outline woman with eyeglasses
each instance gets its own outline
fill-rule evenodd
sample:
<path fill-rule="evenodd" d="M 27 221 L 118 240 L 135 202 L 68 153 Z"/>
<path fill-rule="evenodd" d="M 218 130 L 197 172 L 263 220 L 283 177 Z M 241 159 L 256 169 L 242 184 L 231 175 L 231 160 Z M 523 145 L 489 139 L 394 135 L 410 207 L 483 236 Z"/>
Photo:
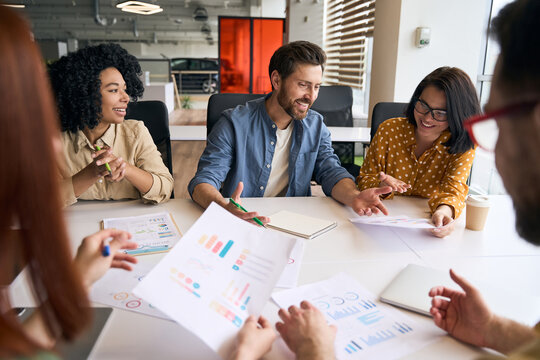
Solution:
<path fill-rule="evenodd" d="M 372 142 L 357 180 L 360 190 L 374 187 L 391 186 L 394 191 L 383 196 L 388 199 L 395 194 L 427 197 L 432 216 L 432 221 L 436 227 L 432 232 L 435 236 L 444 237 L 452 232 L 454 219 L 458 218 L 465 206 L 465 198 L 468 192 L 467 180 L 470 172 L 475 152 L 473 143 L 463 125 L 465 119 L 480 112 L 480 106 L 473 83 L 465 72 L 455 67 L 442 67 L 435 70 L 424 78 L 417 87 L 406 110 L 405 117 L 388 119 L 380 125 Z"/>

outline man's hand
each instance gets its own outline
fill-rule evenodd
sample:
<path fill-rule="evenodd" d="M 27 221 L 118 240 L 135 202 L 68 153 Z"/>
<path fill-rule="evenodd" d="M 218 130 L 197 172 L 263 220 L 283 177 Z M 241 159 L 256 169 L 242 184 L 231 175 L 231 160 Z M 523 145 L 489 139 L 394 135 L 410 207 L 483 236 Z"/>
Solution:
<path fill-rule="evenodd" d="M 258 359 L 271 350 L 272 345 L 276 337 L 276 334 L 268 320 L 262 316 L 260 316 L 258 322 L 253 316 L 249 316 L 246 320 L 243 326 L 237 336 L 236 341 L 237 342 L 235 351 L 231 354 L 230 359 L 239 360 L 249 360 Z"/>
<path fill-rule="evenodd" d="M 385 172 L 380 172 L 378 177 L 380 182 L 378 187 L 385 187 L 390 186 L 392 190 L 393 191 L 401 193 L 407 192 L 406 191 L 411 188 L 411 185 L 404 182 L 384 173 Z"/>
<path fill-rule="evenodd" d="M 239 208 L 235 206 L 232 202 L 228 202 L 228 204 L 224 208 L 236 216 L 242 219 L 252 223 L 258 225 L 252 218 L 257 218 L 265 225 L 270 222 L 270 218 L 265 216 L 261 216 L 256 212 L 245 212 Z M 237 187 L 231 197 L 237 204 L 241 204 L 241 199 L 240 197 L 243 190 L 243 182 L 239 182 Z"/>
<path fill-rule="evenodd" d="M 388 211 L 383 204 L 379 196 L 391 192 L 391 187 L 388 186 L 380 188 L 374 188 L 363 190 L 352 199 L 351 207 L 357 214 L 370 216 L 372 214 L 377 214 L 381 211 L 384 215 L 388 215 Z"/>
<path fill-rule="evenodd" d="M 447 332 L 455 338 L 473 345 L 483 347 L 487 346 L 485 337 L 488 330 L 491 330 L 491 323 L 494 317 L 482 297 L 479 291 L 463 278 L 459 276 L 452 270 L 450 270 L 450 276 L 465 292 L 458 291 L 441 286 L 432 288 L 429 292 L 429 296 L 432 297 L 432 304 L 430 312 L 436 325 Z M 442 299 L 440 296 L 449 298 L 449 300 Z"/>
<path fill-rule="evenodd" d="M 328 325 L 322 313 L 315 307 L 307 301 L 303 301 L 299 308 L 295 306 L 291 306 L 288 310 L 284 309 L 280 309 L 278 313 L 282 321 L 275 324 L 276 328 L 289 348 L 295 353 L 297 359 L 301 360 L 306 359 L 314 360 L 323 359 L 335 359 L 334 344 L 337 328 L 333 325 Z"/>

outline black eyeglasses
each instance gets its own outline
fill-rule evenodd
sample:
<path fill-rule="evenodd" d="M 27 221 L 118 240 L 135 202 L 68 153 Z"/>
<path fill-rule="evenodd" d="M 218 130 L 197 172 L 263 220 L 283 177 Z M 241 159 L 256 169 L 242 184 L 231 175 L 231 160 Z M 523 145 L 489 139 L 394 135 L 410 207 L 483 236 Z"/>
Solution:
<path fill-rule="evenodd" d="M 423 115 L 425 115 L 429 113 L 431 113 L 431 117 L 436 121 L 441 122 L 446 122 L 447 120 L 447 114 L 446 110 L 435 109 L 431 108 L 428 104 L 421 99 L 419 98 L 415 98 L 415 104 L 414 109 L 419 113 Z"/>

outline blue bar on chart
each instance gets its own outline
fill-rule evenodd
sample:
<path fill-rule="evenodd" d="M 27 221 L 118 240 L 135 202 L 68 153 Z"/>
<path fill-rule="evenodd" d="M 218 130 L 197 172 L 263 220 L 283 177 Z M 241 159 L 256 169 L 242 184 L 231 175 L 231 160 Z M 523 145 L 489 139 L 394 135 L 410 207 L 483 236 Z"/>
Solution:
<path fill-rule="evenodd" d="M 381 313 L 377 309 L 376 311 L 363 315 L 357 318 L 357 319 L 365 325 L 370 325 L 374 323 L 375 323 L 384 318 L 384 316 L 379 314 Z"/>
<path fill-rule="evenodd" d="M 345 350 L 350 354 L 354 352 L 359 352 L 357 351 L 362 350 L 362 347 L 357 343 L 355 341 L 351 340 L 349 344 L 347 344 L 346 348 L 345 346 Z"/>
<path fill-rule="evenodd" d="M 391 340 L 391 339 L 397 337 L 394 333 L 389 330 L 380 330 L 375 333 L 375 335 L 369 335 L 366 340 L 362 337 L 359 338 L 365 343 L 365 344 L 369 346 L 373 346 L 385 341 Z"/>
<path fill-rule="evenodd" d="M 359 305 L 363 306 L 365 309 L 369 309 L 373 308 L 377 306 L 376 304 L 369 300 L 361 300 L 359 303 Z"/>
<path fill-rule="evenodd" d="M 410 326 L 404 323 L 401 323 L 395 322 L 395 324 L 393 325 L 395 329 L 399 331 L 401 333 L 407 333 L 414 330 L 410 327 Z"/>
<path fill-rule="evenodd" d="M 349 306 L 341 310 L 332 312 L 327 312 L 328 315 L 335 320 L 340 320 L 338 319 L 344 318 L 348 316 L 354 315 L 362 311 L 363 310 L 359 309 L 355 306 Z"/>
<path fill-rule="evenodd" d="M 229 240 L 225 246 L 219 254 L 219 257 L 224 258 L 234 243 L 232 240 Z"/>

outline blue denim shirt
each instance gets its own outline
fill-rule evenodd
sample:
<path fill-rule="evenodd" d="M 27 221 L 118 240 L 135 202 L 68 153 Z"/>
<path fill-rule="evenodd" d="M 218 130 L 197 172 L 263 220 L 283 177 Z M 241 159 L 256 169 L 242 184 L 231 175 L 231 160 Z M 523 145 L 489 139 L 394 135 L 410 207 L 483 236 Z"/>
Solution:
<path fill-rule="evenodd" d="M 191 196 L 197 184 L 208 183 L 220 191 L 224 197 L 230 197 L 241 180 L 245 184 L 241 197 L 263 197 L 270 173 L 275 149 L 277 127 L 267 113 L 264 100 L 271 95 L 267 95 L 223 112 L 220 119 L 209 134 L 206 147 L 199 161 L 197 172 L 188 185 L 188 190 Z M 330 132 L 324 124 L 322 115 L 310 109 L 304 120 L 292 120 L 293 128 L 288 168 L 289 182 L 286 196 L 311 196 L 310 180 L 313 174 L 316 181 L 321 185 L 325 194 L 329 196 L 335 184 L 343 178 L 355 179 L 341 165 L 331 146 Z"/>

